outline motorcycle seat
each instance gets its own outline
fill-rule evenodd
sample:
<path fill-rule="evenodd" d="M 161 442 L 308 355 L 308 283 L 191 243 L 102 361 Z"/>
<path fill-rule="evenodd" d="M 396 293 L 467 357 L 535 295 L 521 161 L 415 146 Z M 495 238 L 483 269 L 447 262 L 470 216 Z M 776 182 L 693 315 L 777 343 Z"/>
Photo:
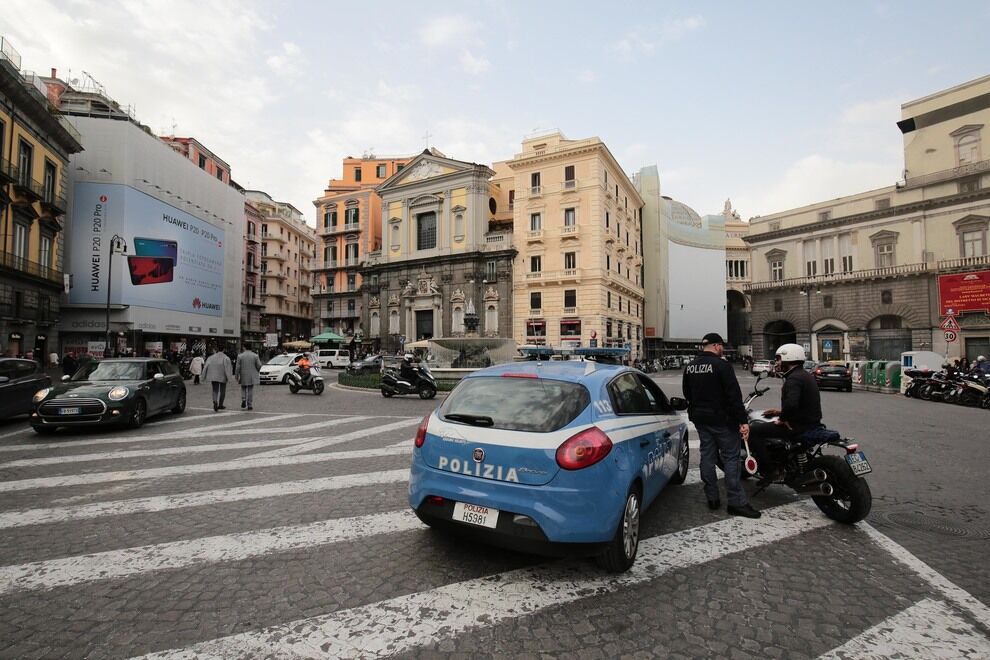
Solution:
<path fill-rule="evenodd" d="M 823 425 L 808 430 L 801 434 L 800 439 L 803 443 L 811 445 L 814 444 L 821 444 L 831 442 L 836 442 L 841 440 L 841 434 L 835 430 L 829 429 Z"/>

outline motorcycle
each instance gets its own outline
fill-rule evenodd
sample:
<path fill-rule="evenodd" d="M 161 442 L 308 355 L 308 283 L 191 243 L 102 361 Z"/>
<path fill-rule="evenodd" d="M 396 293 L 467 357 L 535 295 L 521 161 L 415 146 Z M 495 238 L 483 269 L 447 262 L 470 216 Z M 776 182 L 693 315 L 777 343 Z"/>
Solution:
<path fill-rule="evenodd" d="M 757 495 L 772 484 L 786 485 L 801 495 L 810 495 L 813 501 L 826 516 L 839 522 L 850 524 L 861 521 L 869 514 L 872 504 L 872 494 L 864 476 L 873 470 L 858 444 L 834 431 L 823 427 L 808 432 L 799 438 L 788 439 L 768 438 L 767 453 L 770 457 L 769 465 L 756 465 L 746 450 L 742 450 L 741 463 L 743 471 L 758 478 Z M 769 423 L 763 411 L 751 409 L 753 401 L 768 392 L 770 388 L 759 388 L 759 382 L 765 377 L 765 372 L 758 377 L 753 391 L 744 403 L 751 424 Z M 840 449 L 845 455 L 824 452 L 829 446 Z"/>
<path fill-rule="evenodd" d="M 309 368 L 309 373 L 308 378 L 303 378 L 298 369 L 289 372 L 287 376 L 288 385 L 291 393 L 295 394 L 302 390 L 310 390 L 316 395 L 321 395 L 325 388 L 324 381 L 319 366 L 313 363 Z"/>
<path fill-rule="evenodd" d="M 922 389 L 925 385 L 929 384 L 934 373 L 927 369 L 906 369 L 903 374 L 911 379 L 909 384 L 905 390 L 904 395 L 910 398 L 922 398 L 921 393 Z"/>
<path fill-rule="evenodd" d="M 960 376 L 957 387 L 958 394 L 955 398 L 955 402 L 965 406 L 976 407 L 986 407 L 984 403 L 990 391 L 990 386 L 987 382 L 985 377 L 974 374 L 970 374 Z"/>
<path fill-rule="evenodd" d="M 381 380 L 380 389 L 383 397 L 389 398 L 395 395 L 418 394 L 421 399 L 431 399 L 437 395 L 437 383 L 429 368 L 424 364 L 415 364 L 411 366 L 416 373 L 414 378 L 404 379 L 396 367 L 386 367 L 383 372 Z"/>

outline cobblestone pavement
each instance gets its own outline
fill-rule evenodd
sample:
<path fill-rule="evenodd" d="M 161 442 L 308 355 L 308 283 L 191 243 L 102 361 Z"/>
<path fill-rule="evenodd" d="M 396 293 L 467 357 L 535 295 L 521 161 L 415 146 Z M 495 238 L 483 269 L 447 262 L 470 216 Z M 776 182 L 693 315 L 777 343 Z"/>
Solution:
<path fill-rule="evenodd" d="M 150 420 L 141 430 L 95 430 L 36 437 L 23 419 L 0 423 L 0 658 L 182 658 L 401 657 L 860 658 L 865 657 L 990 658 L 990 570 L 985 559 L 990 523 L 986 481 L 989 413 L 871 393 L 822 393 L 827 423 L 858 439 L 873 464 L 874 511 L 867 523 L 851 527 L 833 524 L 810 503 L 776 487 L 753 500 L 767 515 L 755 522 L 707 510 L 695 468 L 685 486 L 669 486 L 643 517 L 641 552 L 634 569 L 620 576 L 606 575 L 589 560 L 550 560 L 491 548 L 429 530 L 407 509 L 406 482 L 415 425 L 437 403 L 340 389 L 332 383 L 323 396 L 292 395 L 281 385 L 260 388 L 253 413 L 240 410 L 238 392 L 229 392 L 226 411 L 212 412 L 207 387 L 190 385 L 187 413 Z M 668 395 L 679 394 L 679 374 L 655 376 Z M 760 403 L 777 405 L 776 391 Z"/>

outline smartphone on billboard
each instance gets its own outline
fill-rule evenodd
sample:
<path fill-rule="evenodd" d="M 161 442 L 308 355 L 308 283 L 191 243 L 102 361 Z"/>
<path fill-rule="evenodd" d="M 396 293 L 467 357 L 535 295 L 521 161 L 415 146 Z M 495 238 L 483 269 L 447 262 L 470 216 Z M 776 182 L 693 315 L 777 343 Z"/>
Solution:
<path fill-rule="evenodd" d="M 138 256 L 127 256 L 131 281 L 134 286 L 150 284 L 172 282 L 173 278 L 174 259 L 166 257 Z"/>
<path fill-rule="evenodd" d="M 142 237 L 135 237 L 134 242 L 136 256 L 159 257 L 172 258 L 173 264 L 177 262 L 177 242 L 173 240 L 157 239 Z"/>

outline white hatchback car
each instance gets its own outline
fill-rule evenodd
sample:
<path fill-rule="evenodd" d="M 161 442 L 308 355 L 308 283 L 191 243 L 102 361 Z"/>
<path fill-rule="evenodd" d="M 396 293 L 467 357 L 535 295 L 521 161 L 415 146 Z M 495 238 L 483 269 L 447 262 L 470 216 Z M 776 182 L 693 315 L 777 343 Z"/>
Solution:
<path fill-rule="evenodd" d="M 262 367 L 260 371 L 260 380 L 261 384 L 266 384 L 279 383 L 283 384 L 287 382 L 288 374 L 295 369 L 298 361 L 305 353 L 296 353 L 294 354 L 288 354 L 278 355 L 272 358 L 266 363 Z"/>

